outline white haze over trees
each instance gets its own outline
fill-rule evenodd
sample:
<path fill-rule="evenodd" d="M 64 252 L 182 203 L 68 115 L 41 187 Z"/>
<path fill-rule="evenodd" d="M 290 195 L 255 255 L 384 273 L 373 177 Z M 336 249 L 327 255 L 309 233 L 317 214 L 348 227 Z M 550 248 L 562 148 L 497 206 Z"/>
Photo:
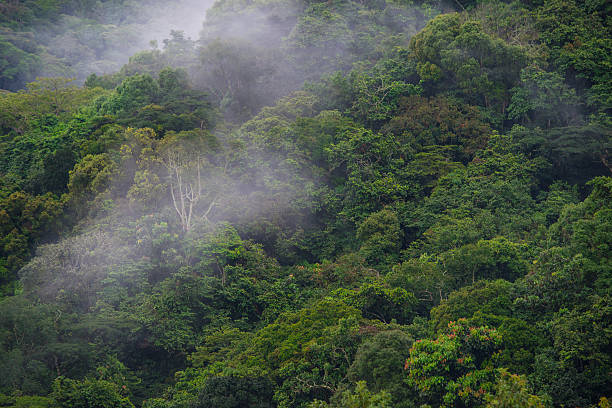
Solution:
<path fill-rule="evenodd" d="M 153 41 L 161 45 L 169 38 L 172 31 L 182 32 L 186 38 L 197 40 L 207 13 L 215 0 L 175 0 L 173 1 L 150 1 L 149 4 L 139 5 L 136 11 L 128 7 L 117 16 L 112 15 L 112 10 L 107 10 L 104 5 L 100 6 L 100 24 L 88 24 L 78 27 L 74 17 L 67 15 L 61 17 L 57 28 L 60 33 L 49 41 L 48 48 L 58 57 L 67 59 L 74 63 L 69 67 L 70 72 L 82 80 L 91 73 L 104 74 L 115 72 L 136 53 L 150 48 Z M 96 41 L 95 47 L 87 47 L 88 41 Z M 43 74 L 52 74 L 52 72 L 43 72 Z"/>
<path fill-rule="evenodd" d="M 115 72 L 136 53 L 149 48 L 152 41 L 163 44 L 163 40 L 169 38 L 171 31 L 182 31 L 187 38 L 197 39 L 208 9 L 215 0 L 147 0 L 143 1 L 121 0 L 83 0 L 78 2 L 64 1 L 52 1 L 35 3 L 24 1 L 12 1 L 0 3 L 0 54 L 3 60 L 0 64 L 0 89 L 18 90 L 25 87 L 26 83 L 34 80 L 38 76 L 53 76 L 76 77 L 81 83 L 90 73 L 103 74 Z"/>
<path fill-rule="evenodd" d="M 604 329 L 611 316 L 609 241 L 612 225 L 610 163 L 609 75 L 590 62 L 605 54 L 606 42 L 585 28 L 604 21 L 604 4 L 574 0 L 450 0 L 215 0 L 13 0 L 0 3 L 0 89 L 0 125 L 0 406 L 54 408 L 312 408 L 449 406 L 464 407 L 519 406 L 594 406 L 610 386 L 610 333 Z M 550 5 L 572 4 L 567 17 Z"/>

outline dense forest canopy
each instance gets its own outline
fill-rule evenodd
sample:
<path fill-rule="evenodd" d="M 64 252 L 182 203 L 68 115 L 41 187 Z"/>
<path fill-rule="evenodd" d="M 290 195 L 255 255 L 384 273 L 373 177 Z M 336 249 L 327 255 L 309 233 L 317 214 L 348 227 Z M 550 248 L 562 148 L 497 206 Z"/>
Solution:
<path fill-rule="evenodd" d="M 612 119 L 612 4 L 604 0 L 374 0 L 178 0 L 7 0 L 0 6 L 0 407 L 107 408 L 276 407 L 280 408 L 493 407 L 609 407 L 612 387 Z"/>

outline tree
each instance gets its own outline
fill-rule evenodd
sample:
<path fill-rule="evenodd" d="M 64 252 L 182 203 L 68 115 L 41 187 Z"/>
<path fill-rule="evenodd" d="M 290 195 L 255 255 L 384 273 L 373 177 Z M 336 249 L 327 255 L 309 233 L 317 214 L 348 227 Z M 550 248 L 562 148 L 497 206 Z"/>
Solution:
<path fill-rule="evenodd" d="M 58 407 L 63 408 L 135 408 L 128 398 L 121 396 L 118 385 L 108 381 L 102 380 L 85 379 L 84 381 L 76 381 L 68 378 L 58 377 L 54 382 L 52 396 Z"/>
<path fill-rule="evenodd" d="M 273 408 L 277 406 L 273 401 L 273 383 L 267 377 L 236 377 L 230 376 L 224 377 L 218 376 L 208 378 L 203 385 L 198 396 L 198 401 L 192 406 L 195 408 L 207 408 L 211 407 L 220 408 Z"/>
<path fill-rule="evenodd" d="M 351 109 L 356 117 L 366 124 L 372 127 L 384 122 L 392 117 L 392 113 L 398 108 L 400 98 L 419 94 L 423 91 L 419 86 L 394 79 L 388 73 L 375 73 L 372 75 L 362 74 L 358 74 L 351 78 L 354 82 L 356 97 Z"/>
<path fill-rule="evenodd" d="M 359 251 L 366 260 L 373 266 L 378 267 L 387 268 L 398 260 L 402 235 L 398 219 L 396 213 L 388 209 L 384 209 L 368 216 L 359 226 L 357 232 L 357 237 L 361 244 Z"/>
<path fill-rule="evenodd" d="M 16 272 L 25 264 L 31 255 L 31 250 L 40 238 L 46 236 L 53 236 L 61 230 L 61 218 L 64 208 L 64 203 L 50 192 L 36 197 L 21 191 L 17 191 L 0 200 L 0 283 L 7 292 L 11 291 L 11 284 L 16 276 Z"/>
<path fill-rule="evenodd" d="M 195 349 L 202 341 L 204 327 L 218 321 L 223 321 L 226 313 L 222 311 L 219 293 L 221 289 L 220 284 L 210 277 L 198 276 L 183 268 L 180 272 L 166 279 L 158 285 L 154 293 L 142 299 L 138 307 L 138 312 L 134 317 L 142 327 L 147 330 L 149 339 L 157 347 L 175 355 L 179 355 Z"/>
<path fill-rule="evenodd" d="M 461 318 L 469 319 L 478 313 L 501 316 L 509 316 L 512 312 L 512 292 L 514 289 L 512 284 L 506 281 L 500 279 L 493 281 L 481 281 L 475 284 L 461 288 L 451 293 L 448 298 L 439 305 L 431 309 L 431 317 L 435 328 L 440 331 L 446 328 L 451 321 L 455 321 Z"/>
<path fill-rule="evenodd" d="M 487 403 L 486 408 L 543 408 L 546 406 L 540 397 L 533 395 L 528 392 L 526 379 L 524 377 L 512 374 L 502 369 L 497 383 L 494 395 L 487 395 L 486 399 Z"/>
<path fill-rule="evenodd" d="M 377 319 L 387 323 L 396 320 L 402 324 L 408 323 L 413 316 L 413 309 L 417 302 L 417 300 L 414 295 L 402 288 L 388 288 L 379 282 L 373 283 L 366 283 L 362 285 L 356 290 L 337 289 L 334 294 L 342 299 L 348 304 L 361 310 L 362 314 L 365 318 Z"/>
<path fill-rule="evenodd" d="M 43 61 L 30 44 L 32 40 L 30 33 L 19 33 L 4 29 L 2 38 L 0 40 L 0 89 L 4 89 L 16 91 L 35 78 L 43 69 Z M 29 48 L 26 44 L 30 45 Z"/>
<path fill-rule="evenodd" d="M 400 330 L 387 330 L 376 334 L 361 344 L 348 371 L 348 378 L 352 381 L 365 381 L 371 391 L 378 392 L 385 390 L 392 396 L 393 406 L 398 407 L 408 407 L 414 403 L 415 395 L 404 383 L 405 374 L 402 363 L 409 357 L 409 351 L 414 341 L 410 335 Z"/>
<path fill-rule="evenodd" d="M 513 89 L 513 93 L 508 110 L 508 119 L 518 119 L 549 128 L 556 126 L 566 126 L 579 123 L 581 115 L 580 108 L 580 100 L 574 89 L 565 84 L 563 76 L 555 72 L 546 72 L 534 66 L 530 66 L 521 70 L 521 85 Z"/>
<path fill-rule="evenodd" d="M 103 112 L 114 114 L 123 115 L 131 113 L 138 108 L 148 105 L 155 101 L 159 94 L 159 84 L 149 75 L 141 75 L 132 76 L 125 79 L 117 88 L 114 94 L 103 103 L 101 107 Z"/>
<path fill-rule="evenodd" d="M 339 397 L 335 398 L 334 401 L 329 404 L 322 401 L 315 400 L 314 402 L 308 405 L 308 408 L 389 408 L 392 406 L 391 395 L 384 391 L 373 393 L 369 391 L 365 381 L 358 381 L 354 390 L 347 390 L 342 392 Z"/>
<path fill-rule="evenodd" d="M 187 232 L 191 229 L 194 211 L 200 211 L 196 216 L 200 217 L 209 222 L 208 217 L 216 204 L 218 189 L 223 180 L 227 167 L 217 169 L 206 156 L 211 148 L 216 148 L 215 139 L 204 131 L 197 131 L 174 133 L 165 137 L 160 146 L 160 151 L 162 155 L 162 161 L 167 171 L 167 175 L 170 180 L 169 187 L 173 206 L 179 218 L 183 231 Z M 204 201 L 204 207 L 200 204 Z"/>
<path fill-rule="evenodd" d="M 314 399 L 327 399 L 337 391 L 350 365 L 363 334 L 359 329 L 359 311 L 337 300 L 327 298 L 319 301 L 311 307 L 304 308 L 296 312 L 284 312 L 277 320 L 258 331 L 245 351 L 234 358 L 234 364 L 239 363 L 238 367 L 254 372 L 268 372 L 278 384 L 275 393 L 275 399 L 281 406 L 294 407 Z"/>
<path fill-rule="evenodd" d="M 517 82 L 521 68 L 527 63 L 527 56 L 522 48 L 509 44 L 484 32 L 479 21 L 467 19 L 465 15 L 453 13 L 440 15 L 429 22 L 425 28 L 411 39 L 410 46 L 417 60 L 420 73 L 427 73 L 422 79 L 432 81 L 431 87 L 438 91 L 450 90 L 462 97 L 469 103 L 486 107 L 503 115 L 510 101 L 509 89 Z M 440 74 L 431 75 L 432 71 Z"/>
<path fill-rule="evenodd" d="M 457 287 L 461 287 L 467 283 L 475 283 L 477 279 L 503 279 L 511 281 L 523 276 L 527 271 L 527 266 L 521 253 L 524 249 L 520 245 L 512 243 L 505 238 L 499 237 L 492 240 L 481 240 L 474 244 L 469 244 L 442 254 L 441 261 L 447 271 L 457 282 Z"/>
<path fill-rule="evenodd" d="M 407 164 L 412 157 L 412 150 L 408 144 L 403 144 L 400 138 L 389 137 L 364 128 L 354 127 L 344 132 L 338 142 L 333 144 L 327 149 L 328 157 L 328 166 L 334 176 L 347 180 L 342 186 L 340 190 L 343 194 L 343 215 L 353 222 L 358 222 L 367 217 L 370 213 L 381 210 L 386 206 L 398 201 L 404 201 L 418 194 L 420 188 L 415 179 L 411 177 Z"/>
<path fill-rule="evenodd" d="M 67 199 L 72 210 L 76 213 L 78 217 L 85 215 L 87 210 L 87 203 L 103 194 L 110 186 L 111 181 L 117 170 L 117 166 L 111 159 L 107 153 L 96 155 L 88 155 L 76 164 L 74 168 L 69 173 L 68 192 Z"/>
<path fill-rule="evenodd" d="M 79 88 L 73 83 L 74 79 L 60 77 L 52 78 L 40 77 L 28 84 L 26 88 L 15 93 L 7 92 L 0 92 L 0 129 L 11 130 L 18 134 L 22 134 L 38 125 L 36 119 L 42 120 L 48 115 L 53 115 L 58 119 L 65 119 L 71 116 L 80 108 L 96 97 L 105 94 L 99 89 L 91 89 Z"/>
<path fill-rule="evenodd" d="M 496 330 L 485 327 L 470 327 L 464 318 L 457 321 L 449 323 L 447 332 L 440 335 L 434 340 L 425 339 L 416 341 L 410 350 L 410 357 L 406 360 L 405 369 L 408 373 L 407 383 L 416 388 L 425 402 L 443 407 L 483 406 L 486 395 L 493 390 L 496 373 L 491 358 L 501 343 L 501 337 Z"/>
<path fill-rule="evenodd" d="M 606 351 L 612 344 L 612 335 L 606 327 L 607 323 L 612 317 L 612 303 L 609 296 L 602 297 L 592 297 L 586 305 L 578 307 L 570 311 L 560 310 L 549 324 L 549 329 L 553 339 L 554 352 L 562 372 L 572 373 L 575 381 L 570 389 L 563 389 L 563 383 L 557 383 L 557 375 L 546 378 L 544 372 L 537 370 L 537 381 L 547 390 L 556 404 L 564 400 L 577 405 L 587 401 L 594 404 L 605 395 L 600 391 L 610 387 L 611 381 L 605 373 L 609 371 L 612 366 L 612 360 Z M 576 391 L 582 389 L 580 393 Z"/>
<path fill-rule="evenodd" d="M 27 86 L 28 93 L 35 97 L 40 102 L 49 107 L 52 113 L 59 115 L 62 113 L 74 111 L 79 102 L 84 103 L 76 99 L 83 94 L 75 85 L 69 85 L 75 78 L 68 78 L 56 77 L 54 78 L 37 78 L 35 82 L 31 82 Z"/>
<path fill-rule="evenodd" d="M 475 150 L 483 148 L 492 129 L 484 121 L 483 114 L 474 106 L 468 105 L 447 97 L 440 96 L 428 98 L 417 96 L 412 96 L 401 100 L 397 114 L 381 129 L 385 133 L 392 133 L 420 151 L 429 146 L 457 146 L 461 148 L 460 152 L 450 148 L 443 152 L 454 160 L 465 162 L 466 158 L 472 156 Z"/>
<path fill-rule="evenodd" d="M 578 166 L 583 166 L 587 168 L 583 172 L 592 174 L 607 175 L 612 174 L 612 165 L 610 156 L 612 148 L 612 133 L 609 128 L 599 125 L 595 123 L 582 126 L 572 126 L 550 129 L 545 136 L 548 140 L 555 163 L 564 170 L 568 167 L 576 168 Z M 589 167 L 595 167 L 594 171 L 589 169 Z M 584 165 L 580 162 L 586 162 Z"/>
<path fill-rule="evenodd" d="M 4 405 L 1 406 L 8 408 L 49 408 L 53 407 L 54 402 L 51 398 L 38 396 L 18 396 L 10 397 L 0 394 L 0 403 Z"/>
<path fill-rule="evenodd" d="M 257 90 L 255 86 L 267 70 L 262 59 L 246 41 L 234 40 L 223 40 L 217 39 L 206 44 L 200 50 L 200 58 L 201 64 L 198 82 L 208 88 L 221 107 L 231 115 L 241 119 L 254 112 L 260 107 L 258 99 Z"/>
<path fill-rule="evenodd" d="M 0 371 L 5 374 L 0 378 L 0 391 L 5 392 L 18 389 L 27 394 L 44 394 L 48 392 L 51 383 L 60 367 L 49 366 L 46 362 L 52 352 L 50 348 L 57 340 L 58 333 L 53 324 L 53 309 L 46 305 L 33 305 L 21 296 L 4 298 L 0 303 L 0 331 L 3 341 L 0 347 Z"/>
<path fill-rule="evenodd" d="M 437 304 L 446 298 L 453 288 L 453 280 L 446 271 L 434 260 L 425 256 L 415 259 L 411 259 L 393 267 L 393 270 L 385 277 L 385 281 L 392 287 L 400 287 L 413 294 L 418 299 L 419 304 L 416 310 L 422 315 L 427 313 L 432 306 Z"/>

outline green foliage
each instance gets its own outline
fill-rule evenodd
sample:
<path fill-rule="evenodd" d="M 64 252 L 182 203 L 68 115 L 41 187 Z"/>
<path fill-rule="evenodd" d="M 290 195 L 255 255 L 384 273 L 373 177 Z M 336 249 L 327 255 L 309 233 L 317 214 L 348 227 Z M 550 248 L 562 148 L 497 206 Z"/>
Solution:
<path fill-rule="evenodd" d="M 53 400 L 50 398 L 35 396 L 21 396 L 13 397 L 7 396 L 0 394 L 0 406 L 10 408 L 48 408 L 52 406 Z"/>
<path fill-rule="evenodd" d="M 280 385 L 275 391 L 275 401 L 281 406 L 294 406 L 314 398 L 326 398 L 333 394 L 348 370 L 352 355 L 356 352 L 360 337 L 358 319 L 359 311 L 335 300 L 325 298 L 312 307 L 297 312 L 283 315 L 275 322 L 261 329 L 252 340 L 251 345 L 238 359 L 245 368 L 272 375 Z"/>
<path fill-rule="evenodd" d="M 441 406 L 482 406 L 487 394 L 492 391 L 496 372 L 490 359 L 501 343 L 501 337 L 495 330 L 484 327 L 469 327 L 465 318 L 449 324 L 447 333 L 439 335 L 436 340 L 422 340 L 416 341 L 410 350 L 410 356 L 406 363 L 405 368 L 408 372 L 408 383 L 417 388 L 424 399 L 430 403 Z"/>
<path fill-rule="evenodd" d="M 0 55 L 2 56 L 0 62 L 0 89 L 15 89 L 27 82 L 32 81 L 41 68 L 41 61 L 39 56 L 21 49 L 17 47 L 9 41 L 5 41 L 4 38 L 0 37 Z"/>
<path fill-rule="evenodd" d="M 411 39 L 410 47 L 418 62 L 418 70 L 427 88 L 434 90 L 452 91 L 467 102 L 500 112 L 503 112 L 509 103 L 509 90 L 518 80 L 520 71 L 528 60 L 522 48 L 507 43 L 484 32 L 479 21 L 469 20 L 466 15 L 454 14 L 447 14 L 436 17 L 419 33 Z"/>
<path fill-rule="evenodd" d="M 187 274 L 178 274 L 163 282 L 158 292 L 147 298 L 142 306 L 142 310 L 139 317 L 142 321 L 142 325 L 150 331 L 150 337 L 156 346 L 172 352 L 186 351 L 194 348 L 198 341 L 198 337 L 202 335 L 202 329 L 214 317 L 222 317 L 213 313 L 215 307 L 214 284 L 208 286 L 205 278 L 197 277 Z"/>
<path fill-rule="evenodd" d="M 557 313 L 554 320 L 549 323 L 549 329 L 553 339 L 553 349 L 536 356 L 535 370 L 532 378 L 539 387 L 552 397 L 554 403 L 559 403 L 564 400 L 574 404 L 594 403 L 600 390 L 608 387 L 609 382 L 604 373 L 611 366 L 608 354 L 604 351 L 609 347 L 612 338 L 608 329 L 604 327 L 611 311 L 609 298 L 591 298 L 587 305 L 572 311 L 562 310 Z M 571 385 L 566 383 L 565 373 L 569 373 L 574 379 Z M 577 393 L 577 386 L 589 391 L 587 393 Z M 555 372 L 555 368 L 560 371 Z"/>
<path fill-rule="evenodd" d="M 521 255 L 522 250 L 521 246 L 510 242 L 505 238 L 496 238 L 492 240 L 481 240 L 474 244 L 469 244 L 446 252 L 441 255 L 445 270 L 458 282 L 457 287 L 463 286 L 471 280 L 473 284 L 477 279 L 504 279 L 511 281 L 523 276 L 527 270 L 526 264 Z"/>
<path fill-rule="evenodd" d="M 494 395 L 487 396 L 487 408 L 500 407 L 509 408 L 513 407 L 520 408 L 543 408 L 546 406 L 540 397 L 529 394 L 527 387 L 527 382 L 525 378 L 517 375 L 511 374 L 504 370 L 502 370 L 498 381 Z"/>
<path fill-rule="evenodd" d="M 91 345 L 77 341 L 71 332 L 76 328 L 73 316 L 64 316 L 58 307 L 42 304 L 34 305 L 23 297 L 10 297 L 2 300 L 0 304 L 1 311 L 0 330 L 3 339 L 0 351 L 0 370 L 5 374 L 0 381 L 2 391 L 19 390 L 27 395 L 46 395 L 50 389 L 51 383 L 58 374 L 67 373 L 77 376 L 83 376 L 92 366 L 94 354 Z"/>
<path fill-rule="evenodd" d="M 421 150 L 428 146 L 453 146 L 457 145 L 461 147 L 461 155 L 451 149 L 443 150 L 440 153 L 453 154 L 453 159 L 462 161 L 473 154 L 476 149 L 482 148 L 486 141 L 491 130 L 483 120 L 482 115 L 475 107 L 459 103 L 453 99 L 441 97 L 430 98 L 410 97 L 402 101 L 398 115 L 392 118 L 384 127 L 383 131 L 403 136 L 407 142 L 412 144 L 416 148 Z"/>
<path fill-rule="evenodd" d="M 54 382 L 52 396 L 58 407 L 91 408 L 129 408 L 135 406 L 126 398 L 121 396 L 121 392 L 119 388 L 116 384 L 103 380 L 95 380 L 87 379 L 81 382 L 72 380 L 67 378 L 59 377 Z"/>
<path fill-rule="evenodd" d="M 508 316 L 512 310 L 512 294 L 513 286 L 509 282 L 502 280 L 491 281 L 481 281 L 473 285 L 464 287 L 452 293 L 446 300 L 436 307 L 431 310 L 431 316 L 437 330 L 440 331 L 448 326 L 450 322 L 462 318 L 470 318 L 477 312 L 501 316 Z"/>
<path fill-rule="evenodd" d="M 417 195 L 420 191 L 417 178 L 412 175 L 409 168 L 406 164 L 412 157 L 410 146 L 403 144 L 400 138 L 391 138 L 367 129 L 355 128 L 344 133 L 339 141 L 328 148 L 328 159 L 331 168 L 339 177 L 346 178 L 347 182 L 339 187 L 343 197 L 343 214 L 354 222 L 359 221 L 371 213 L 382 209 L 393 202 L 407 200 Z"/>
<path fill-rule="evenodd" d="M 510 105 L 508 107 L 508 118 L 513 119 L 521 119 L 543 127 L 560 126 L 566 126 L 579 121 L 580 115 L 579 105 L 580 101 L 574 90 L 566 85 L 562 76 L 555 72 L 547 73 L 532 66 L 521 70 L 521 86 L 514 89 Z M 559 120 L 563 122 L 555 122 Z"/>
<path fill-rule="evenodd" d="M 394 212 L 385 209 L 372 214 L 361 223 L 358 228 L 357 233 L 358 240 L 361 242 L 360 251 L 362 255 L 371 265 L 383 267 L 397 262 L 399 251 L 401 244 L 401 232 L 398 218 Z"/>
<path fill-rule="evenodd" d="M 147 74 L 139 74 L 127 77 L 108 98 L 98 101 L 101 113 L 115 115 L 119 124 L 142 128 L 146 127 L 153 128 L 162 135 L 169 130 L 178 131 L 191 130 L 195 128 L 208 129 L 214 125 L 214 115 L 206 93 L 194 90 L 189 87 L 186 73 L 180 69 L 165 68 L 159 72 L 157 81 Z"/>
<path fill-rule="evenodd" d="M 439 263 L 425 256 L 418 258 L 414 258 L 396 265 L 391 272 L 387 275 L 385 280 L 392 287 L 397 287 L 402 288 L 416 296 L 419 301 L 418 310 L 421 314 L 426 314 L 430 307 L 440 302 L 447 297 L 453 286 L 452 278 L 445 274 Z"/>
<path fill-rule="evenodd" d="M 435 1 L 220 0 L 210 7 L 198 40 L 176 31 L 146 52 L 141 41 L 150 18 L 182 9 L 188 0 L 168 3 L 157 0 L 19 0 L 0 3 L 0 88 L 0 97 L 0 406 L 181 408 L 188 407 L 481 407 L 606 406 L 610 381 L 610 248 L 612 225 L 610 163 L 610 6 L 599 0 L 456 1 L 450 5 Z M 131 54 L 121 69 L 116 59 Z"/>
<path fill-rule="evenodd" d="M 0 259 L 4 260 L 0 265 L 0 285 L 7 285 L 6 290 L 10 293 L 10 283 L 14 282 L 15 272 L 22 267 L 30 256 L 30 252 L 37 240 L 47 234 L 55 234 L 60 228 L 60 218 L 63 208 L 63 202 L 59 200 L 50 193 L 34 197 L 26 193 L 18 191 L 11 194 L 5 198 L 0 200 L 0 233 L 2 237 L 0 241 Z"/>
<path fill-rule="evenodd" d="M 349 291 L 341 288 L 333 293 L 341 299 L 342 299 L 348 304 L 361 310 L 363 316 L 367 318 L 380 320 L 384 322 L 389 322 L 396 320 L 403 324 L 408 323 L 411 319 L 413 313 L 412 309 L 417 302 L 413 294 L 408 292 L 402 288 L 389 288 L 385 287 L 379 283 L 368 284 L 364 284 L 355 291 Z"/>
<path fill-rule="evenodd" d="M 273 385 L 271 381 L 264 377 L 248 378 L 250 377 L 210 377 L 204 384 L 198 396 L 198 401 L 193 406 L 197 408 L 215 407 L 224 408 L 255 407 L 253 408 L 271 408 L 276 405 L 272 402 L 273 392 Z"/>
<path fill-rule="evenodd" d="M 53 115 L 63 119 L 69 118 L 74 114 L 84 105 L 88 104 L 97 96 L 102 94 L 100 89 L 80 89 L 72 83 L 73 79 L 60 77 L 56 78 L 37 78 L 34 82 L 29 82 L 26 89 L 15 93 L 9 92 L 0 93 L 0 103 L 2 107 L 0 121 L 2 131 L 12 131 L 20 136 L 28 130 L 34 128 L 48 131 L 50 127 L 57 123 L 57 118 L 52 118 L 48 115 Z M 11 139 L 16 135 L 12 134 Z"/>
<path fill-rule="evenodd" d="M 369 391 L 364 380 L 357 383 L 354 391 L 344 391 L 338 399 L 330 404 L 320 401 L 315 401 L 307 406 L 311 408 L 337 407 L 342 408 L 386 408 L 391 407 L 391 398 L 389 394 L 384 391 L 374 394 Z"/>
<path fill-rule="evenodd" d="M 99 155 L 88 155 L 70 171 L 70 177 L 68 187 L 71 196 L 76 200 L 86 200 L 94 198 L 96 195 L 101 193 L 107 188 L 112 176 L 114 165 L 106 153 Z"/>
<path fill-rule="evenodd" d="M 404 383 L 404 362 L 409 356 L 409 351 L 414 341 L 410 335 L 399 330 L 391 330 L 378 333 L 361 345 L 349 370 L 348 375 L 351 381 L 364 381 L 375 393 L 386 389 L 392 397 L 394 406 L 410 406 L 416 397 Z"/>

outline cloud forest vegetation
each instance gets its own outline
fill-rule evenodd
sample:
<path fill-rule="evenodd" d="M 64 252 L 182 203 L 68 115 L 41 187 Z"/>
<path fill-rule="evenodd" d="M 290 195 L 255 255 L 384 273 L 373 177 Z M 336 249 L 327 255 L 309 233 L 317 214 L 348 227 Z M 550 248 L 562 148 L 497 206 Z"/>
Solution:
<path fill-rule="evenodd" d="M 0 7 L 0 408 L 418 408 L 490 408 L 611 407 L 612 371 L 612 3 L 604 0 L 370 0 L 234 0 L 165 2 L 156 0 L 5 0 Z M 171 28 L 168 18 L 174 11 L 187 25 Z M 198 17 L 196 35 L 187 31 L 188 15 Z"/>

